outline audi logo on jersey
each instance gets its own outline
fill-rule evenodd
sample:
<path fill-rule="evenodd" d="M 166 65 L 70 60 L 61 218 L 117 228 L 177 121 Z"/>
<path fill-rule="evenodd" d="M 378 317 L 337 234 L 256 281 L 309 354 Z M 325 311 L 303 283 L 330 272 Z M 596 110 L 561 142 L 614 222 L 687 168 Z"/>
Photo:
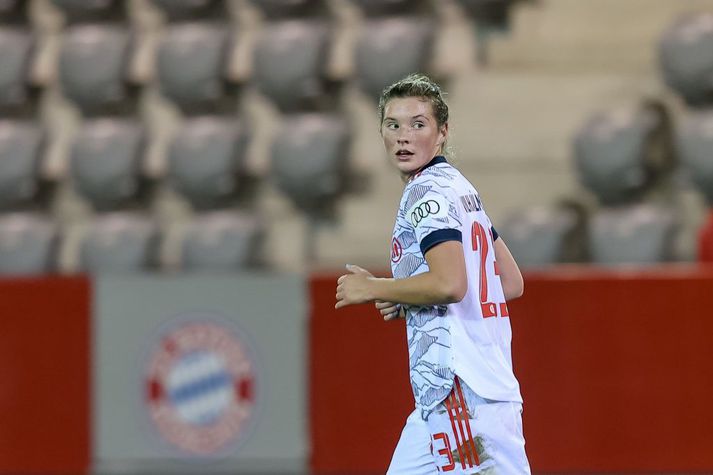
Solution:
<path fill-rule="evenodd" d="M 411 215 L 411 222 L 413 226 L 417 226 L 423 219 L 429 215 L 434 215 L 440 212 L 441 208 L 440 204 L 435 200 L 430 199 L 419 204 L 412 210 Z"/>

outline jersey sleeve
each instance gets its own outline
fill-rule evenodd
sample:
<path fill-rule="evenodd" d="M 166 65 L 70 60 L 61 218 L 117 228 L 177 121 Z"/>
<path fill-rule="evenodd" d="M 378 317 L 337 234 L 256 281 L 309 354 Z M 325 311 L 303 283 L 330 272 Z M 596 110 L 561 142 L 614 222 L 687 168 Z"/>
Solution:
<path fill-rule="evenodd" d="M 454 198 L 452 189 L 445 187 L 440 187 L 435 183 L 415 184 L 410 191 L 406 201 L 405 212 L 405 218 L 413 228 L 423 256 L 430 249 L 441 242 L 454 241 L 462 242 L 462 234 L 461 230 L 462 224 Z"/>

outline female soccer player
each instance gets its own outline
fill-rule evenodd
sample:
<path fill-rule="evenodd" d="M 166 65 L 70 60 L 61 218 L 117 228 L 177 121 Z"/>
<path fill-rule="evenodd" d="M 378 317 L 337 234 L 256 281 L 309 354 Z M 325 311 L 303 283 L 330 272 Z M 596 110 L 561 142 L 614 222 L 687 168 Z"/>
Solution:
<path fill-rule="evenodd" d="M 511 362 L 511 329 L 506 301 L 520 296 L 523 291 L 523 280 L 517 265 L 505 244 L 493 228 L 475 188 L 443 155 L 449 130 L 448 109 L 439 86 L 424 75 L 411 75 L 384 89 L 379 104 L 382 139 L 390 160 L 396 166 L 405 183 L 393 233 L 391 256 L 393 279 L 375 278 L 366 270 L 350 265 L 338 281 L 335 308 L 374 301 L 385 320 L 406 317 L 411 383 L 417 407 L 407 420 L 387 473 L 415 475 L 445 472 L 475 474 L 517 474 L 530 473 L 522 430 L 522 400 Z"/>

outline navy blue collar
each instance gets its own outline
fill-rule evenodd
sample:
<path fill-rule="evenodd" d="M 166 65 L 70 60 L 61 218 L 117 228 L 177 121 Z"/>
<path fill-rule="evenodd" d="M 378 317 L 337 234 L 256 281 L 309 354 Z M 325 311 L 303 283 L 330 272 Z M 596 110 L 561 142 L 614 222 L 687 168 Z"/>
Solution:
<path fill-rule="evenodd" d="M 432 160 L 425 165 L 420 171 L 422 171 L 434 165 L 441 163 L 447 163 L 447 159 L 443 156 L 439 155 L 440 156 L 435 156 Z"/>

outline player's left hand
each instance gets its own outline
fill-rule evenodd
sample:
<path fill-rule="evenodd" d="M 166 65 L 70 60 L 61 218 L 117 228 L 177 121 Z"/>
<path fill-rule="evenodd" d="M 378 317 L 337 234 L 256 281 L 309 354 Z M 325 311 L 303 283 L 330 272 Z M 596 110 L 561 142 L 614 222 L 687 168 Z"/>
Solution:
<path fill-rule="evenodd" d="M 346 267 L 349 273 L 341 276 L 337 281 L 335 310 L 350 305 L 366 303 L 374 300 L 370 297 L 373 276 L 370 272 L 358 266 L 348 264 Z"/>

